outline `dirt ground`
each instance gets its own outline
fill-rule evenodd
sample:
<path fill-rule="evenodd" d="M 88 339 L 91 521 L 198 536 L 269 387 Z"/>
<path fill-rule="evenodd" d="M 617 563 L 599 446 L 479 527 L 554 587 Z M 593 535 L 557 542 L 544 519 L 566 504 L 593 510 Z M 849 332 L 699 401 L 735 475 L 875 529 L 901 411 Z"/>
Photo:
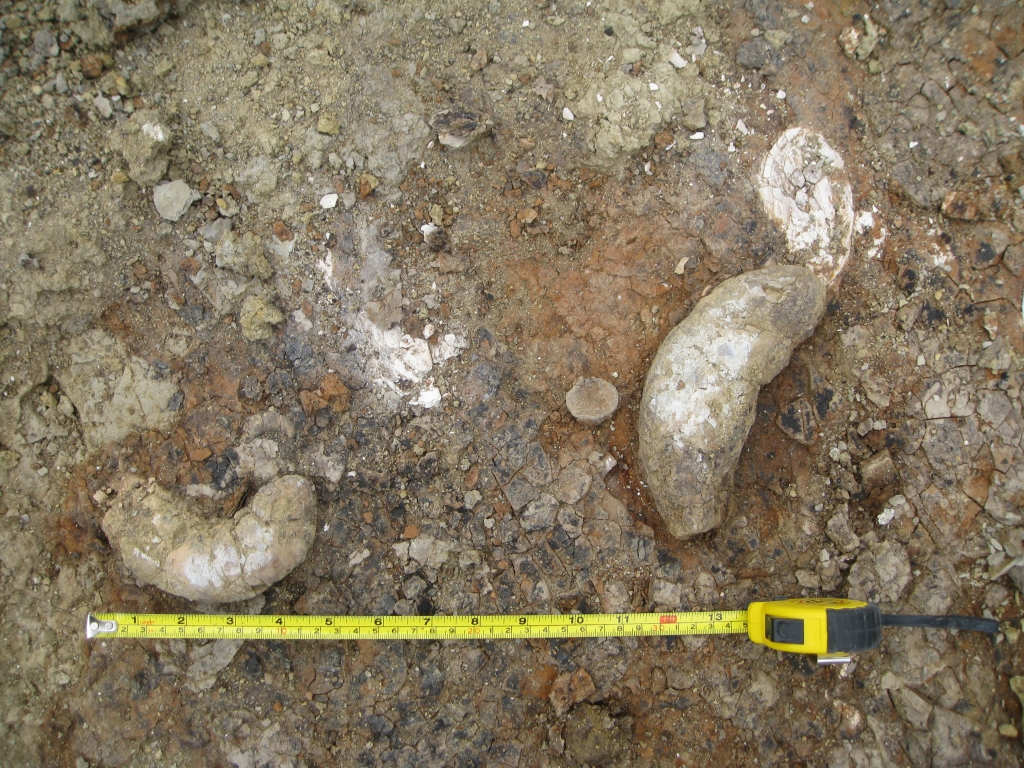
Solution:
<path fill-rule="evenodd" d="M 719 765 L 892 766 L 1021 765 L 1024 552 L 1021 384 L 1024 380 L 1024 5 L 1010 0 L 815 0 L 616 0 L 419 2 L 0 0 L 0 732 L 5 766 L 668 766 Z M 637 461 L 636 415 L 649 362 L 667 333 L 717 283 L 751 269 L 790 260 L 785 236 L 762 209 L 756 174 L 778 136 L 797 125 L 820 132 L 844 159 L 858 221 L 849 262 L 817 330 L 761 394 L 724 525 L 685 543 L 664 531 Z M 562 612 L 743 608 L 750 600 L 803 595 L 858 596 L 894 612 L 983 614 L 1003 622 L 999 636 L 890 628 L 880 648 L 847 666 L 821 668 L 734 637 L 459 643 L 92 642 L 83 637 L 87 611 L 388 614 Z M 100 525 L 133 478 L 178 492 L 207 517 L 224 517 L 268 479 L 293 472 L 314 482 L 319 504 L 316 539 L 304 563 L 258 598 L 229 606 L 193 603 L 136 582 Z M 564 396 L 578 376 L 602 377 L 619 389 L 619 411 L 596 428 L 575 422 Z M 439 142 L 438 111 L 466 111 L 464 147 Z M 176 212 L 154 205 L 154 185 L 183 180 Z M 811 411 L 810 435 L 794 431 L 792 413 Z"/>

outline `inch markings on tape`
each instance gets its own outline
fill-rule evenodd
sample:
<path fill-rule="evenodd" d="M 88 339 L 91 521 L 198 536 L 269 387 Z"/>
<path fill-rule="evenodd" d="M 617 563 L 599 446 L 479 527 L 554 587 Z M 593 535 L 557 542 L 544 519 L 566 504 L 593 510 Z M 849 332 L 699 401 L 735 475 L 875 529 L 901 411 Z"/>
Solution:
<path fill-rule="evenodd" d="M 725 610 L 669 613 L 423 616 L 317 616 L 295 615 L 98 613 L 87 616 L 86 634 L 89 639 L 130 638 L 321 640 L 367 639 L 374 640 L 477 640 L 617 637 L 743 634 L 748 633 L 747 610 Z"/>
<path fill-rule="evenodd" d="M 873 650 L 880 645 L 884 626 L 966 630 L 992 634 L 999 633 L 1000 623 L 994 619 L 960 615 L 928 616 L 883 614 L 878 605 L 842 598 L 810 597 L 749 603 L 747 610 L 711 610 L 661 613 L 390 616 L 331 616 L 216 614 L 154 614 L 106 613 L 87 615 L 86 638 L 324 640 L 491 640 L 693 636 L 704 635 L 746 634 L 751 641 L 782 652 L 816 655 L 819 664 L 848 663 L 853 653 Z"/>

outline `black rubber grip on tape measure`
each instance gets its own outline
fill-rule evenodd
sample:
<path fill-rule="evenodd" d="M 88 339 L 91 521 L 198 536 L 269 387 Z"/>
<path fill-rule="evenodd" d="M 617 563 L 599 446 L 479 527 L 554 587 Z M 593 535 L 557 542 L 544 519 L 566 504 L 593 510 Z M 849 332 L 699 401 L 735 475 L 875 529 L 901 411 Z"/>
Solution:
<path fill-rule="evenodd" d="M 894 615 L 882 615 L 882 625 L 887 626 L 914 627 L 944 629 L 955 629 L 977 631 L 993 634 L 999 632 L 1000 626 L 998 620 L 958 615 L 938 616 Z"/>
<path fill-rule="evenodd" d="M 829 654 L 863 652 L 877 648 L 881 643 L 883 621 L 881 612 L 877 605 L 869 604 L 862 607 L 826 610 L 827 622 L 827 645 Z"/>

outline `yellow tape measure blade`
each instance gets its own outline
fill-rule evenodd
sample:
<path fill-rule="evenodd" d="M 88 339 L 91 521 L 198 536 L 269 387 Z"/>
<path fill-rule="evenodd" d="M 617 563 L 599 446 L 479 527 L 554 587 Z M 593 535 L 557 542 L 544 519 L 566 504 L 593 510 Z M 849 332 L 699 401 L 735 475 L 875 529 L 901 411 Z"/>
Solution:
<path fill-rule="evenodd" d="M 350 639 L 391 640 L 465 640 L 602 638 L 606 637 L 746 634 L 747 630 L 747 611 L 702 611 L 688 612 L 613 614 L 547 614 L 436 616 L 331 616 L 208 614 L 139 614 L 117 613 L 90 614 L 87 618 L 87 638 L 215 639 L 335 640 Z"/>

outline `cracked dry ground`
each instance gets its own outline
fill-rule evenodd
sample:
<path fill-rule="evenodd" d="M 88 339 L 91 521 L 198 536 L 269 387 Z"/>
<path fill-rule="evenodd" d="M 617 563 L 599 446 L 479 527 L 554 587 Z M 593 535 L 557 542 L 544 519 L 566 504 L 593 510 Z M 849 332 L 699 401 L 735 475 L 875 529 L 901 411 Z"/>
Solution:
<path fill-rule="evenodd" d="M 936 765 L 1020 765 L 1020 705 L 1010 681 L 1022 673 L 1022 360 L 1024 11 L 1019 3 L 709 0 L 403 3 L 278 0 L 273 3 L 116 4 L 0 1 L 0 563 L 0 728 L 6 765 L 123 766 Z M 194 494 L 205 515 L 224 515 L 270 476 L 294 472 L 312 479 L 320 501 L 317 539 L 302 566 L 238 611 L 371 614 L 614 611 L 744 606 L 753 599 L 816 594 L 868 598 L 893 611 L 993 615 L 1003 623 L 999 637 L 892 629 L 879 649 L 837 669 L 770 652 L 739 637 L 495 643 L 96 642 L 82 638 L 86 611 L 212 611 L 134 582 L 98 525 L 127 477 Z M 862 226 L 824 321 L 761 395 L 724 526 L 694 541 L 676 542 L 660 526 L 636 462 L 635 415 L 648 362 L 669 329 L 723 278 L 789 258 L 784 238 L 762 211 L 754 179 L 762 158 L 785 128 L 816 129 L 844 156 Z M 162 178 L 185 181 L 199 198 L 176 223 L 161 219 L 115 140 L 146 109 L 171 133 Z M 357 318 L 360 310 L 431 348 L 437 406 L 412 405 L 429 383 L 388 376 Z M 615 382 L 622 405 L 602 427 L 582 427 L 565 411 L 563 395 L 580 374 Z M 426 121 L 449 106 L 489 114 L 494 130 L 461 150 L 439 146 Z M 217 262 L 226 219 L 270 266 Z M 419 231 L 430 219 L 447 230 L 449 250 L 431 251 Z M 240 308 L 255 295 L 264 324 Z M 813 410 L 811 436 L 793 426 Z M 317 205 L 336 192 L 340 207 Z"/>

